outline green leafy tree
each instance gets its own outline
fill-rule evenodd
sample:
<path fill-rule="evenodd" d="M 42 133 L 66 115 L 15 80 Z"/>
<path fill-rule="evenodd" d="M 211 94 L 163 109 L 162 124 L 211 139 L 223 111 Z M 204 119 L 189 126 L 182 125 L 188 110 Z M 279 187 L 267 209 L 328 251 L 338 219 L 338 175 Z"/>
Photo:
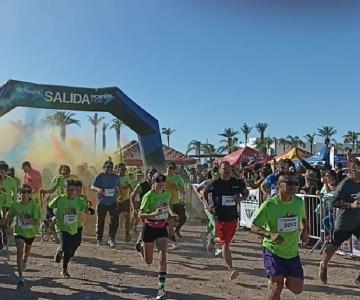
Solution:
<path fill-rule="evenodd" d="M 162 128 L 162 134 L 166 136 L 167 140 L 167 146 L 170 147 L 170 137 L 176 130 L 177 129 L 166 128 Z"/>
<path fill-rule="evenodd" d="M 72 118 L 76 115 L 74 113 L 61 111 L 56 111 L 56 112 L 48 116 L 47 116 L 46 120 L 49 125 L 53 127 L 59 127 L 60 131 L 60 137 L 62 142 L 66 142 L 66 130 L 67 126 L 74 124 L 80 126 L 80 121 L 76 119 Z"/>

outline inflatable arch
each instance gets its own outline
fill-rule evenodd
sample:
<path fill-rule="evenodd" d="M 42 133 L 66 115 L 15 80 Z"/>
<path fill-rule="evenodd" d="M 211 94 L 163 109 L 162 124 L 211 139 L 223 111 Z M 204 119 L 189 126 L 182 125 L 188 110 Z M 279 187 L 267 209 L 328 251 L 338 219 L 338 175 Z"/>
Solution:
<path fill-rule="evenodd" d="M 154 167 L 160 170 L 165 169 L 165 160 L 163 151 L 160 131 L 158 121 L 134 102 L 124 93 L 118 87 L 100 88 L 85 88 L 37 84 L 33 83 L 13 80 L 8 80 L 4 85 L 0 86 L 0 117 L 16 107 L 26 107 L 52 109 L 67 110 L 92 111 L 98 111 L 109 112 L 122 121 L 129 127 L 137 133 L 145 168 Z"/>

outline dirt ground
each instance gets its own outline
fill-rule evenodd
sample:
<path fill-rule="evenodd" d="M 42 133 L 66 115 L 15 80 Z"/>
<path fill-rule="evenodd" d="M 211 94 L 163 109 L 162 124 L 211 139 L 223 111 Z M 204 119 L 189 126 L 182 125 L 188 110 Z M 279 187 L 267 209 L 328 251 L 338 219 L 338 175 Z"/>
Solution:
<path fill-rule="evenodd" d="M 157 258 L 150 268 L 144 264 L 140 257 L 134 249 L 134 243 L 128 244 L 120 242 L 113 250 L 106 246 L 98 247 L 91 235 L 86 235 L 80 248 L 74 260 L 70 262 L 69 269 L 72 278 L 67 280 L 60 277 L 60 266 L 52 260 L 56 245 L 48 242 L 42 244 L 36 239 L 25 273 L 26 286 L 20 290 L 16 290 L 15 261 L 15 247 L 10 247 L 10 261 L 2 251 L 0 258 L 0 300 L 22 299 L 154 299 L 157 292 Z M 183 233 L 184 237 L 176 250 L 171 250 L 168 257 L 169 261 L 167 287 L 168 294 L 167 299 L 192 299 L 196 300 L 235 299 L 264 299 L 267 292 L 267 279 L 264 274 L 261 256 L 261 247 L 257 238 L 248 232 L 238 232 L 232 246 L 234 265 L 240 272 L 240 276 L 235 282 L 230 282 L 221 258 L 210 257 L 204 250 L 201 235 L 204 229 L 204 225 L 198 223 L 185 225 Z M 304 264 L 306 279 L 305 293 L 294 297 L 287 289 L 283 293 L 283 299 L 360 299 L 360 290 L 354 286 L 353 279 L 360 271 L 360 262 L 337 256 L 331 265 L 329 276 L 329 283 L 326 287 L 317 280 L 318 263 L 320 258 L 319 254 L 309 254 L 309 250 L 303 249 L 301 254 Z"/>

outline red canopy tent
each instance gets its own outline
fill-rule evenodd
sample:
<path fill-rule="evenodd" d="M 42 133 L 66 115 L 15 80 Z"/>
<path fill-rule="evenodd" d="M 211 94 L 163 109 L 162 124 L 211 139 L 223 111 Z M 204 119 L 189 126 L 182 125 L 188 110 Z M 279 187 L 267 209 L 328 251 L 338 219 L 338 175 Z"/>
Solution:
<path fill-rule="evenodd" d="M 134 140 L 122 147 L 122 154 L 123 160 L 126 165 L 133 166 L 142 166 L 143 164 L 142 157 L 140 153 L 140 149 L 139 145 L 137 141 Z M 189 165 L 196 164 L 196 160 L 170 147 L 163 145 L 163 149 L 166 162 L 173 162 L 178 165 Z M 119 156 L 119 151 L 115 154 Z"/>
<path fill-rule="evenodd" d="M 245 161 L 249 161 L 251 160 L 255 162 L 265 163 L 266 162 L 271 159 L 271 157 L 257 150 L 250 147 L 244 147 L 246 148 L 241 148 L 225 156 L 218 159 L 217 162 L 220 163 L 224 161 L 226 161 L 233 165 L 239 166 L 241 162 Z"/>

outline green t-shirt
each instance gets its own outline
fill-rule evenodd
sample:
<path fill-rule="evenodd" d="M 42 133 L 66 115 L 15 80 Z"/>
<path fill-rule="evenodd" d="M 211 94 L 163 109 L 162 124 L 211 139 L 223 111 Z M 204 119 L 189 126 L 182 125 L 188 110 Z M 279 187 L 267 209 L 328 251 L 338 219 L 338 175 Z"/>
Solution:
<path fill-rule="evenodd" d="M 5 176 L 4 180 L 0 181 L 0 188 L 3 188 L 5 191 L 7 199 L 7 204 L 4 206 L 9 208 L 11 206 L 12 202 L 16 202 L 17 200 L 17 191 L 18 193 L 17 183 L 15 179 L 9 176 Z"/>
<path fill-rule="evenodd" d="M 65 193 L 65 189 L 66 181 L 69 180 L 78 180 L 78 178 L 74 175 L 70 175 L 69 178 L 65 179 L 62 175 L 57 175 L 59 176 L 55 176 L 52 180 L 51 187 L 51 189 L 55 189 L 55 192 L 57 195 Z"/>
<path fill-rule="evenodd" d="M 165 220 L 168 218 L 169 212 L 169 206 L 171 195 L 167 190 L 165 190 L 160 194 L 155 191 L 152 189 L 144 195 L 142 200 L 141 203 L 140 210 L 146 214 L 150 214 L 154 212 L 160 208 L 161 212 L 157 217 L 152 218 L 152 219 L 157 220 Z"/>
<path fill-rule="evenodd" d="M 302 226 L 302 219 L 306 219 L 304 201 L 295 195 L 290 202 L 284 202 L 279 199 L 277 195 L 270 198 L 261 205 L 254 214 L 253 219 L 253 224 L 266 230 L 275 233 L 279 233 L 284 238 L 284 242 L 278 245 L 268 238 L 263 238 L 263 246 L 270 251 L 281 258 L 288 259 L 293 258 L 298 256 L 299 252 L 298 241 L 299 243 Z"/>
<path fill-rule="evenodd" d="M 8 202 L 7 198 L 7 194 L 5 192 L 1 192 L 0 195 L 0 219 L 5 216 L 2 215 L 2 208 L 4 207 L 8 207 L 6 206 Z"/>
<path fill-rule="evenodd" d="M 120 182 L 120 197 L 119 202 L 123 202 L 130 199 L 130 194 L 132 186 L 132 183 L 128 175 L 124 175 L 126 176 L 119 176 Z"/>
<path fill-rule="evenodd" d="M 185 184 L 184 181 L 180 175 L 175 175 L 171 176 L 167 175 L 166 178 L 166 186 L 167 190 L 171 193 L 171 204 L 177 204 L 180 202 L 179 199 L 179 189 L 183 189 L 185 188 Z"/>
<path fill-rule="evenodd" d="M 16 221 L 14 231 L 15 236 L 19 235 L 28 238 L 34 238 L 38 232 L 39 225 L 31 225 L 28 221 L 29 218 L 33 219 L 39 222 L 41 217 L 40 209 L 38 205 L 35 201 L 31 201 L 24 206 L 20 201 L 15 201 L 17 202 L 12 202 L 11 206 L 9 209 L 10 214 L 16 216 Z"/>
<path fill-rule="evenodd" d="M 57 222 L 55 228 L 57 232 L 64 231 L 72 235 L 76 234 L 79 226 L 79 220 L 81 216 L 81 213 L 85 210 L 87 206 L 87 202 L 82 198 L 74 198 L 73 200 L 69 200 L 65 194 L 61 194 L 57 196 L 50 202 L 49 207 L 53 209 L 55 214 L 57 218 Z"/>

